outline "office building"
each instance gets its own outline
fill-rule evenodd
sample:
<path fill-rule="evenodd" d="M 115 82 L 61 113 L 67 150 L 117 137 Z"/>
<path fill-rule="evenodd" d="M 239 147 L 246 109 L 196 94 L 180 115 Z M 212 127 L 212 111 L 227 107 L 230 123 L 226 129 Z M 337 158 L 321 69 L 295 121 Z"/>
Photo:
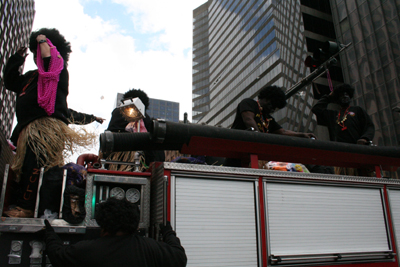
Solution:
<path fill-rule="evenodd" d="M 3 1 L 0 5 L 0 70 L 1 76 L 0 87 L 1 91 L 0 96 L 0 126 L 1 132 L 5 134 L 6 137 L 9 137 L 12 131 L 13 119 L 15 111 L 15 94 L 7 90 L 5 90 L 3 80 L 3 72 L 7 59 L 20 47 L 27 45 L 33 22 L 35 12 L 34 7 L 34 1 L 24 0 L 16 1 L 10 0 L 12 1 Z"/>
<path fill-rule="evenodd" d="M 147 112 L 149 116 L 155 119 L 163 119 L 167 121 L 175 122 L 179 122 L 179 103 L 177 102 L 162 100 L 151 98 L 150 99 L 150 104 L 148 109 Z"/>
<path fill-rule="evenodd" d="M 7 59 L 20 47 L 25 46 L 28 42 L 29 36 L 32 29 L 33 21 L 35 13 L 34 4 L 34 0 L 8 0 L 0 2 L 0 141 L 1 145 L 0 154 L 0 181 L 2 181 L 5 165 L 11 162 L 13 156 L 7 144 L 6 139 L 10 137 L 12 130 L 16 102 L 15 101 L 15 94 L 5 89 L 3 79 L 3 72 Z"/>
<path fill-rule="evenodd" d="M 193 11 L 193 64 L 192 68 L 193 76 L 192 85 L 193 83 L 192 94 L 193 103 L 192 114 L 192 119 L 193 123 L 197 123 L 200 118 L 210 109 L 209 82 L 209 69 L 208 46 L 208 1 Z"/>

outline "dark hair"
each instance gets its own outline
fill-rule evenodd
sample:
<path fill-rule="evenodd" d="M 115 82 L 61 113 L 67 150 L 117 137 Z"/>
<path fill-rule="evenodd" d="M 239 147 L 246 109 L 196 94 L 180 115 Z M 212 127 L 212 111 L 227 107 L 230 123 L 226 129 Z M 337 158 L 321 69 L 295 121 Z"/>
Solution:
<path fill-rule="evenodd" d="M 266 99 L 271 100 L 271 102 L 275 107 L 280 109 L 286 106 L 286 96 L 284 92 L 281 88 L 277 86 L 272 86 L 270 85 L 265 87 L 260 90 L 258 95 L 258 99 Z"/>
<path fill-rule="evenodd" d="M 32 32 L 29 39 L 29 48 L 32 53 L 36 54 L 37 48 L 37 41 L 36 39 L 38 35 L 42 34 L 46 36 L 52 43 L 55 47 L 56 46 L 58 51 L 64 60 L 64 63 L 66 66 L 69 59 L 69 54 L 72 52 L 70 42 L 67 42 L 64 36 L 60 34 L 60 32 L 56 29 L 42 28 L 37 31 Z"/>
<path fill-rule="evenodd" d="M 353 98 L 355 90 L 351 85 L 345 83 L 335 87 L 332 94 L 332 97 L 335 102 L 337 102 L 339 99 L 343 94 L 343 93 L 347 92 L 351 100 Z"/>
<path fill-rule="evenodd" d="M 138 205 L 132 203 L 125 199 L 119 200 L 113 197 L 104 202 L 98 204 L 96 210 L 95 218 L 97 223 L 103 230 L 111 235 L 115 235 L 116 233 L 120 231 L 126 234 L 133 234 L 138 228 L 139 223 L 140 219 L 140 213 Z"/>
<path fill-rule="evenodd" d="M 137 98 L 137 97 L 141 100 L 144 105 L 146 110 L 148 109 L 149 103 L 149 98 L 145 92 L 140 89 L 132 89 L 124 93 L 123 98 L 123 100 L 131 99 L 133 98 Z"/>

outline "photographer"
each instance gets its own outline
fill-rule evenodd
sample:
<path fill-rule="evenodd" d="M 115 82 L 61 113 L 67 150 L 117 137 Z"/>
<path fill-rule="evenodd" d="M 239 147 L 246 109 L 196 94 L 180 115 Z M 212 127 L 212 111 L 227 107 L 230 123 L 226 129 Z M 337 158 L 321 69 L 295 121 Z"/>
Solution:
<path fill-rule="evenodd" d="M 53 266 L 94 266 L 98 267 L 105 266 L 143 266 L 150 267 L 155 266 L 175 267 L 186 266 L 187 258 L 184 250 L 169 223 L 161 228 L 161 232 L 163 236 L 163 242 L 141 236 L 136 233 L 139 224 L 140 216 L 140 212 L 138 206 L 129 202 L 125 199 L 121 200 L 110 198 L 107 201 L 99 204 L 96 213 L 95 218 L 101 229 L 101 237 L 95 240 L 82 241 L 70 246 L 64 246 L 61 240 L 54 231 L 49 222 L 45 221 L 46 225 L 45 238 L 47 254 Z"/>

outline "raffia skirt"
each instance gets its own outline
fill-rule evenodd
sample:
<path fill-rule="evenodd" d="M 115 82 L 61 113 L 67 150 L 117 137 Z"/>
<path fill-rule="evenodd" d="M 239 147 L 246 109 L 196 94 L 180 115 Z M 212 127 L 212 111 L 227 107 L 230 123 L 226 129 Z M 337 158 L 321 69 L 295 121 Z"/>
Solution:
<path fill-rule="evenodd" d="M 88 132 L 84 129 L 72 129 L 62 121 L 58 119 L 50 117 L 42 117 L 28 124 L 21 132 L 19 136 L 16 154 L 14 160 L 12 167 L 17 176 L 17 181 L 19 179 L 24 161 L 27 145 L 34 152 L 39 166 L 44 167 L 45 171 L 55 166 L 64 166 L 64 160 L 68 153 L 74 153 L 78 148 L 83 147 L 90 148 L 96 143 L 96 134 Z"/>

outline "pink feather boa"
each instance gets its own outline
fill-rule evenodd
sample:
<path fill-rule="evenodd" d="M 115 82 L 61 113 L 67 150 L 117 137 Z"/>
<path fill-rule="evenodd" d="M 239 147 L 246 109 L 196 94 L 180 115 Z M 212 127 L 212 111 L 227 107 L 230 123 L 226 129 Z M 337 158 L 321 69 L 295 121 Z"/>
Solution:
<path fill-rule="evenodd" d="M 60 74 L 64 67 L 64 61 L 57 49 L 51 42 L 48 38 L 47 42 L 50 47 L 51 57 L 47 73 L 44 69 L 44 64 L 41 55 L 40 45 L 38 43 L 37 50 L 37 57 L 36 61 L 38 68 L 38 103 L 40 107 L 44 109 L 49 116 L 53 114 L 55 110 L 55 105 L 58 85 Z"/>

